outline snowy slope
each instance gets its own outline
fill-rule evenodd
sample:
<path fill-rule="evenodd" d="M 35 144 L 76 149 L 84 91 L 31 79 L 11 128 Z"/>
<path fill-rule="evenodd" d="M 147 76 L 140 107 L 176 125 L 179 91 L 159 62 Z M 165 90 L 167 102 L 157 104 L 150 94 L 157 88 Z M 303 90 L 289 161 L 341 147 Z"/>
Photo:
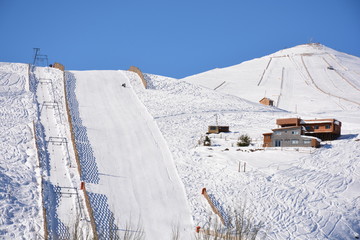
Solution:
<path fill-rule="evenodd" d="M 82 72 L 72 71 L 73 77 L 69 81 L 75 81 L 75 94 L 78 102 L 79 114 L 83 124 L 86 128 L 87 135 L 92 149 L 97 168 L 97 180 L 87 184 L 87 191 L 89 191 L 96 217 L 103 214 L 97 210 L 101 204 L 113 214 L 115 224 L 119 235 L 123 234 L 127 224 L 131 221 L 131 230 L 136 230 L 138 220 L 143 227 L 147 239 L 171 239 L 172 228 L 177 225 L 184 239 L 188 239 L 190 231 L 193 225 L 184 189 L 176 171 L 171 154 L 154 120 L 148 113 L 146 109 L 138 99 L 131 87 L 127 77 L 122 71 L 88 71 Z M 93 200 L 97 196 L 103 196 L 104 202 Z M 122 87 L 123 82 L 127 84 L 126 88 Z M 100 220 L 97 227 L 101 228 Z"/>
<path fill-rule="evenodd" d="M 80 175 L 78 170 L 71 138 L 69 122 L 67 118 L 65 93 L 63 72 L 57 69 L 45 67 L 31 67 L 30 72 L 30 86 L 35 95 L 35 103 L 37 107 L 37 117 L 35 121 L 36 143 L 39 155 L 39 162 L 42 172 L 42 187 L 44 208 L 46 212 L 47 229 L 50 239 L 63 239 L 70 238 L 76 231 L 83 232 L 85 236 L 91 237 L 92 232 L 89 222 L 89 215 L 87 210 L 83 192 L 79 190 L 80 182 Z"/>
<path fill-rule="evenodd" d="M 360 106 L 360 59 L 331 49 L 319 44 L 306 44 L 279 51 L 273 54 L 257 59 L 252 60 L 233 66 L 225 68 L 212 70 L 192 76 L 184 78 L 184 80 L 196 84 L 221 92 L 230 94 L 244 98 L 254 102 L 257 102 L 264 97 L 268 97 L 274 100 L 277 107 L 290 111 L 302 113 L 345 110 L 359 110 Z M 333 66 L 333 70 L 327 68 Z"/>
<path fill-rule="evenodd" d="M 33 103 L 33 95 L 29 92 L 28 69 L 28 64 L 0 63 L 0 171 L 0 239 L 40 239 L 44 234 L 41 203 L 40 174 L 35 146 L 33 126 L 33 120 L 35 116 L 35 106 Z"/>
<path fill-rule="evenodd" d="M 360 114 L 341 112 L 343 119 L 343 139 L 327 143 L 323 148 L 314 150 L 304 149 L 283 149 L 251 152 L 247 151 L 239 151 L 235 144 L 240 134 L 247 133 L 255 140 L 255 147 L 260 146 L 262 139 L 261 134 L 274 127 L 276 118 L 297 116 L 295 114 L 255 104 L 239 98 L 192 85 L 183 81 L 146 74 L 150 89 L 144 90 L 137 76 L 132 73 L 128 73 L 136 93 L 156 120 L 173 154 L 181 178 L 184 183 L 192 211 L 195 224 L 205 228 L 212 210 L 200 193 L 202 188 L 206 187 L 221 209 L 236 208 L 246 202 L 248 211 L 257 223 L 263 222 L 264 226 L 259 239 L 351 239 L 359 234 L 360 228 L 359 194 L 360 176 L 358 169 L 360 162 L 359 140 L 360 126 Z M 211 148 L 198 146 L 198 142 L 207 130 L 207 126 L 215 123 L 215 114 L 219 115 L 219 124 L 228 124 L 232 133 L 211 136 L 213 143 Z M 242 170 L 246 162 L 246 172 L 238 172 L 240 162 Z M 323 114 L 333 114 L 329 111 Z"/>

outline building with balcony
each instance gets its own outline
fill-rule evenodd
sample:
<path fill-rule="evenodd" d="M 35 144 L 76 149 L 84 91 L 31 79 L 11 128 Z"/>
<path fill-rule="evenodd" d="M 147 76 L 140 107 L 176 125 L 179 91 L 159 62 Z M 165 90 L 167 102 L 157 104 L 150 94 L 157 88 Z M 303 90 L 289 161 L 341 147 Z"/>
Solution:
<path fill-rule="evenodd" d="M 320 140 L 333 140 L 337 138 L 341 135 L 341 122 L 335 119 L 325 119 L 303 120 L 299 118 L 288 118 L 284 119 L 277 119 L 278 128 L 272 129 L 272 133 L 263 133 L 264 139 L 263 146 L 266 147 L 320 147 Z"/>

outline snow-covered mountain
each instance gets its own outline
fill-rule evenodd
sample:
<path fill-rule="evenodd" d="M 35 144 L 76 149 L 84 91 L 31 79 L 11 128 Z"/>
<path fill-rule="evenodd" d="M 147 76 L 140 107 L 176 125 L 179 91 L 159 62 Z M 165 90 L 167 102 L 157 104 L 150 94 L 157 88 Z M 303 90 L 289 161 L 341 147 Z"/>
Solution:
<path fill-rule="evenodd" d="M 207 228 L 210 218 L 218 219 L 200 191 L 205 187 L 224 218 L 228 216 L 228 209 L 237 210 L 246 204 L 246 213 L 255 222 L 264 224 L 257 239 L 353 239 L 360 234 L 360 140 L 359 78 L 360 68 L 359 58 L 335 51 L 321 45 L 311 44 L 283 50 L 268 56 L 223 69 L 216 69 L 181 80 L 144 73 L 148 86 L 145 90 L 138 75 L 128 71 L 68 71 L 64 74 L 57 69 L 37 67 L 33 68 L 25 64 L 1 63 L 0 70 L 1 143 L 0 168 L 0 238 L 10 238 L 41 239 L 47 231 L 51 238 L 73 236 L 77 225 L 83 238 L 93 236 L 92 229 L 104 240 L 121 234 L 126 230 L 145 232 L 145 239 L 170 239 L 174 228 L 179 228 L 180 239 L 195 239 L 195 227 Z M 261 146 L 263 133 L 275 127 L 276 118 L 295 116 L 306 118 L 336 118 L 342 122 L 342 135 L 338 140 L 322 143 L 321 149 L 291 148 L 284 149 L 274 148 L 265 150 Z M 212 147 L 204 147 L 201 143 L 209 126 L 217 123 L 230 126 L 231 132 L 210 135 Z M 235 147 L 240 134 L 249 134 L 253 144 L 250 148 Z M 257 102 L 265 96 L 274 99 L 278 108 L 265 106 Z M 81 182 L 85 182 L 85 191 L 80 189 Z M 136 229 L 138 220 L 144 229 Z"/>
<path fill-rule="evenodd" d="M 244 98 L 254 102 L 259 102 L 264 96 L 274 100 L 275 106 L 289 111 L 303 113 L 314 113 L 326 111 L 351 110 L 359 110 L 360 106 L 360 58 L 339 52 L 319 44 L 306 44 L 297 46 L 292 48 L 281 50 L 273 54 L 260 58 L 241 63 L 241 64 L 225 68 L 211 70 L 206 72 L 184 78 L 183 80 L 209 88 L 219 92 L 230 94 Z"/>

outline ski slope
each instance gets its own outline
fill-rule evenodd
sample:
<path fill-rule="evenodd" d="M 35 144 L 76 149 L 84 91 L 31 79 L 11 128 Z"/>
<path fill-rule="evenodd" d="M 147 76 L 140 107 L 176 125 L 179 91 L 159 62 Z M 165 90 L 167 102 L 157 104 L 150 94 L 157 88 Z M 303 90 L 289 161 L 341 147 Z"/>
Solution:
<path fill-rule="evenodd" d="M 170 152 L 154 120 L 143 105 L 138 99 L 133 90 L 126 75 L 120 71 L 73 71 L 72 81 L 76 81 L 75 93 L 78 104 L 79 115 L 86 130 L 97 168 L 98 181 L 86 183 L 96 217 L 102 215 L 104 210 L 98 211 L 101 206 L 108 209 L 112 214 L 117 234 L 122 235 L 127 224 L 131 224 L 131 230 L 137 231 L 136 227 L 139 221 L 147 239 L 167 239 L 171 238 L 173 226 L 178 226 L 183 239 L 188 238 L 193 225 L 183 185 L 179 178 Z M 96 196 L 103 196 L 103 201 L 95 201 Z M 122 83 L 126 83 L 127 87 L 122 87 Z M 97 228 L 101 228 L 99 220 Z"/>
<path fill-rule="evenodd" d="M 319 44 L 306 44 L 282 50 L 270 55 L 225 68 L 212 70 L 202 73 L 184 78 L 183 80 L 209 88 L 217 91 L 234 95 L 256 102 L 266 97 L 274 100 L 275 106 L 289 111 L 301 113 L 317 113 L 323 111 L 360 110 L 360 77 L 359 73 L 360 65 L 360 59 L 334 50 Z M 328 104 L 320 104 L 321 109 L 313 106 L 325 102 Z M 331 66 L 333 70 L 327 68 Z"/>
<path fill-rule="evenodd" d="M 90 216 L 86 206 L 84 192 L 79 190 L 80 182 L 80 176 L 71 139 L 70 127 L 66 109 L 66 103 L 63 72 L 57 69 L 46 67 L 31 67 L 29 72 L 31 91 L 35 94 L 34 104 L 37 108 L 37 117 L 34 122 L 39 165 L 41 169 L 41 182 L 43 205 L 45 211 L 44 218 L 47 221 L 46 226 L 48 234 L 51 238 L 68 239 L 76 232 L 81 233 L 91 238 L 92 234 L 90 223 Z"/>

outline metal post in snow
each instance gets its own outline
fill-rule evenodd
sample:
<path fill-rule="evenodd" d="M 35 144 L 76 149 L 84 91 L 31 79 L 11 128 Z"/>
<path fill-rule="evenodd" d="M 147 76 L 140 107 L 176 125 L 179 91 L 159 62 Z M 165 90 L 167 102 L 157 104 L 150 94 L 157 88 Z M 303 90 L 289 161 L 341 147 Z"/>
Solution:
<path fill-rule="evenodd" d="M 241 164 L 240 160 L 239 162 L 238 168 L 238 172 L 240 172 Z"/>
<path fill-rule="evenodd" d="M 244 162 L 244 173 L 246 170 L 246 162 Z"/>

